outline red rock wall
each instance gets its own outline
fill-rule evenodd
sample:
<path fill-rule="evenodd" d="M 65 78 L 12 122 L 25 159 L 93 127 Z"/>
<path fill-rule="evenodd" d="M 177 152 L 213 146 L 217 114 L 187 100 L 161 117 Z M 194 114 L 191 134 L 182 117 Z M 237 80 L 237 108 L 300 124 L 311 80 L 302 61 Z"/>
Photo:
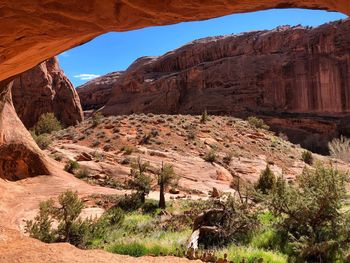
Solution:
<path fill-rule="evenodd" d="M 199 114 L 206 109 L 211 113 L 239 114 L 263 112 L 282 112 L 326 114 L 341 114 L 350 112 L 350 19 L 323 25 L 314 29 L 300 27 L 281 27 L 271 31 L 259 31 L 236 35 L 207 38 L 195 41 L 160 57 L 143 57 L 134 62 L 113 86 L 113 95 L 103 110 L 104 114 L 121 114 L 137 112 L 172 113 L 188 113 Z"/>
<path fill-rule="evenodd" d="M 110 98 L 113 86 L 114 86 L 123 72 L 113 72 L 98 78 L 92 80 L 83 85 L 79 86 L 76 90 L 80 98 L 81 103 L 84 110 L 99 109 L 107 103 Z"/>
<path fill-rule="evenodd" d="M 12 95 L 14 106 L 19 117 L 27 128 L 31 128 L 37 121 L 41 114 L 48 112 L 53 112 L 57 118 L 63 125 L 68 126 L 76 124 L 84 119 L 79 97 L 72 84 L 60 68 L 56 57 L 43 62 L 42 63 L 30 70 L 18 76 L 14 81 L 12 89 Z"/>

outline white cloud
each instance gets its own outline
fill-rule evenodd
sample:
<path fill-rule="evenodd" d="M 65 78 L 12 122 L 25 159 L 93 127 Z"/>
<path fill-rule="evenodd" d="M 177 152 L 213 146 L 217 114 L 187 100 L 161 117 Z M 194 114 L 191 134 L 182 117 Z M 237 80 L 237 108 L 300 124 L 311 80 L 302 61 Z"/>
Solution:
<path fill-rule="evenodd" d="M 80 75 L 76 75 L 73 77 L 78 78 L 81 80 L 90 80 L 95 78 L 100 77 L 100 75 L 94 74 L 78 74 Z"/>

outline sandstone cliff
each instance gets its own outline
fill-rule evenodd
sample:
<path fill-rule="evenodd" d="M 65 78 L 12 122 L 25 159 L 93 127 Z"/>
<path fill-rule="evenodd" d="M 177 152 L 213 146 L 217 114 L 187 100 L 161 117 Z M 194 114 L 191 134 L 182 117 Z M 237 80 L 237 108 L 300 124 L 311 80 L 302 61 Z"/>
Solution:
<path fill-rule="evenodd" d="M 76 124 L 83 120 L 83 113 L 81 107 L 79 98 L 72 84 L 68 79 L 60 68 L 56 57 L 51 59 L 47 60 L 30 70 L 18 76 L 14 81 L 12 93 L 13 102 L 18 115 L 27 128 L 31 128 L 37 121 L 41 114 L 48 112 L 53 112 L 57 118 L 63 125 L 68 126 Z"/>
<path fill-rule="evenodd" d="M 197 40 L 160 57 L 146 57 L 136 60 L 114 86 L 113 95 L 103 110 L 104 114 L 123 114 L 135 112 L 182 113 L 199 114 L 205 110 L 211 113 L 225 114 L 271 112 L 282 112 L 328 114 L 342 114 L 350 112 L 350 19 L 323 25 L 314 29 L 299 26 L 293 27 L 285 26 L 269 31 L 259 31 L 227 36 L 213 37 Z"/>
<path fill-rule="evenodd" d="M 117 72 L 113 72 L 97 78 L 90 81 L 76 88 L 76 90 L 80 98 L 81 103 L 84 110 L 99 109 L 107 103 L 110 98 L 113 86 L 114 86 L 122 74 L 122 70 Z"/>
<path fill-rule="evenodd" d="M 341 134 L 349 134 L 350 130 L 345 128 L 343 118 L 349 115 L 350 111 L 350 19 L 323 25 L 317 28 L 284 26 L 268 31 L 258 31 L 234 35 L 206 38 L 194 41 L 164 55 L 159 57 L 142 57 L 137 60 L 110 85 L 111 97 L 102 111 L 105 115 L 125 114 L 145 112 L 179 114 L 199 114 L 206 110 L 212 114 L 228 114 L 237 116 L 260 115 L 274 128 L 285 131 L 293 142 L 300 143 L 305 147 L 310 147 L 320 152 L 325 152 L 328 138 Z M 81 97 L 83 106 L 90 109 L 92 105 L 102 106 L 107 96 L 100 100 L 96 100 L 92 103 L 85 98 L 94 96 L 88 92 L 96 92 L 97 86 L 87 83 L 84 87 L 85 94 Z M 109 76 L 99 78 L 99 82 L 107 81 Z M 320 142 L 321 146 L 310 146 Z M 322 136 L 313 136 L 316 132 Z M 105 85 L 102 90 L 109 90 Z"/>

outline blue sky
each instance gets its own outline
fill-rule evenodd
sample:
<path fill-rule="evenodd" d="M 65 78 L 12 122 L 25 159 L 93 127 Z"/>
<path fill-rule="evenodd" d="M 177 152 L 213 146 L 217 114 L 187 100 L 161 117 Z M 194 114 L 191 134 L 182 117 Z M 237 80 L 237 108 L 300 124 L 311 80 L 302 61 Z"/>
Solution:
<path fill-rule="evenodd" d="M 60 65 L 76 87 L 95 77 L 114 71 L 126 69 L 134 60 L 142 56 L 152 56 L 161 55 L 167 52 L 195 39 L 211 36 L 233 34 L 255 30 L 271 29 L 281 25 L 295 25 L 299 24 L 311 26 L 316 26 L 331 21 L 346 18 L 343 14 L 332 12 L 298 9 L 288 9 L 278 10 L 275 9 L 258 12 L 232 15 L 204 21 L 180 23 L 173 25 L 148 28 L 126 32 L 112 32 L 98 37 L 82 46 L 77 47 L 67 51 L 59 55 Z"/>

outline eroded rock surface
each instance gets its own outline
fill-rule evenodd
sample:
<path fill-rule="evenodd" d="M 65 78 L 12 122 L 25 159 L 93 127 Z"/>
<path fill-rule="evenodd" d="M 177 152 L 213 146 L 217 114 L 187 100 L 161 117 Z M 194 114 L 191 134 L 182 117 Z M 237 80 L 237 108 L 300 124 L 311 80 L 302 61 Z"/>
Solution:
<path fill-rule="evenodd" d="M 99 109 L 107 103 L 110 98 L 112 91 L 112 89 L 116 83 L 119 79 L 123 72 L 119 71 L 117 72 L 113 72 L 97 78 L 90 81 L 81 86 L 77 87 L 77 92 L 80 98 L 81 103 L 84 110 Z"/>
<path fill-rule="evenodd" d="M 31 128 L 38 120 L 42 113 L 53 112 L 59 121 L 66 126 L 74 125 L 83 120 L 83 114 L 79 98 L 72 84 L 60 68 L 57 58 L 55 57 L 41 63 L 39 65 L 15 78 L 12 90 L 13 102 L 18 115 L 27 128 Z"/>

